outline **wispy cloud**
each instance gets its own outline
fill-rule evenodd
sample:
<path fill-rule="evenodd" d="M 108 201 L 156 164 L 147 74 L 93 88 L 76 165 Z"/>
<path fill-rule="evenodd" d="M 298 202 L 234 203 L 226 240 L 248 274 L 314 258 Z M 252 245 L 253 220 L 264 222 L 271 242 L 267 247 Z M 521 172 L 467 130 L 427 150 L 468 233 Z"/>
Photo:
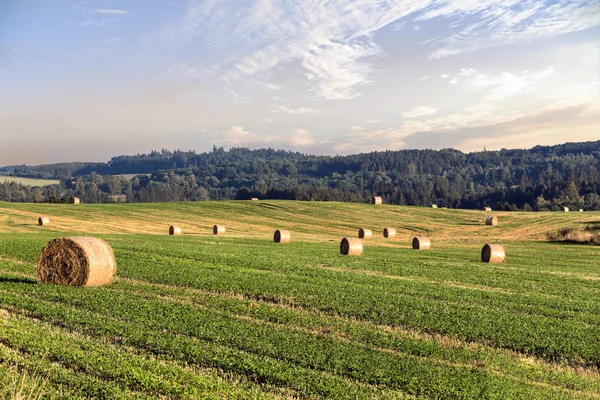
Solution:
<path fill-rule="evenodd" d="M 459 75 L 465 77 L 467 85 L 472 89 L 477 90 L 487 90 L 488 94 L 484 97 L 483 102 L 490 102 L 501 101 L 516 94 L 522 95 L 530 92 L 539 82 L 556 75 L 553 65 L 542 70 L 534 71 L 525 70 L 519 74 L 515 74 L 508 72 L 503 72 L 498 75 L 488 75 L 472 68 L 461 69 Z"/>
<path fill-rule="evenodd" d="M 217 143 L 229 146 L 240 146 L 259 147 L 266 146 L 288 148 L 309 148 L 327 141 L 318 141 L 315 136 L 307 130 L 302 128 L 298 128 L 289 130 L 285 130 L 276 134 L 261 134 L 251 133 L 241 126 L 234 126 L 218 136 Z"/>
<path fill-rule="evenodd" d="M 120 37 L 116 36 L 118 37 L 113 37 L 105 39 L 103 42 L 104 44 L 111 45 L 115 44 L 121 41 L 121 37 Z"/>
<path fill-rule="evenodd" d="M 232 0 L 206 0 L 191 2 L 181 22 L 170 25 L 169 35 L 198 43 L 211 51 L 224 51 L 228 55 L 208 69 L 230 86 L 249 78 L 267 80 L 279 70 L 292 66 L 295 71 L 302 75 L 310 93 L 317 99 L 351 99 L 361 94 L 359 87 L 372 83 L 372 59 L 383 52 L 375 41 L 375 32 L 389 24 L 396 31 L 409 23 L 413 29 L 420 29 L 420 22 L 445 19 L 451 34 L 443 38 L 434 38 L 426 44 L 433 47 L 432 59 L 495 46 L 533 40 L 576 31 L 599 25 L 597 2 L 582 0 L 490 0 L 470 1 L 448 0 L 339 0 L 334 2 L 283 0 L 236 1 Z M 453 76 L 448 83 L 455 84 L 459 81 Z"/>
<path fill-rule="evenodd" d="M 89 19 L 80 23 L 79 26 L 84 27 L 102 27 L 106 26 L 111 23 L 119 21 L 116 19 L 109 19 L 93 20 Z"/>
<path fill-rule="evenodd" d="M 408 118 L 413 118 L 432 115 L 436 113 L 440 110 L 439 108 L 424 106 L 419 106 L 403 112 L 401 113 L 403 117 Z"/>
<path fill-rule="evenodd" d="M 599 10 L 597 1 L 575 0 L 480 0 L 478 1 L 440 1 L 427 11 L 420 15 L 417 19 L 424 20 L 451 16 L 458 20 L 453 23 L 456 32 L 438 41 L 439 48 L 430 55 L 433 59 L 497 46 L 531 41 L 553 36 L 580 31 L 600 25 Z"/>
<path fill-rule="evenodd" d="M 291 115 L 307 114 L 318 113 L 320 112 L 320 110 L 311 108 L 304 107 L 300 107 L 295 109 L 288 108 L 287 106 L 282 105 L 276 106 L 278 105 L 271 105 L 272 111 L 274 113 L 285 113 Z"/>
<path fill-rule="evenodd" d="M 128 15 L 129 13 L 130 12 L 126 10 L 114 9 L 94 9 L 94 13 L 108 15 Z"/>

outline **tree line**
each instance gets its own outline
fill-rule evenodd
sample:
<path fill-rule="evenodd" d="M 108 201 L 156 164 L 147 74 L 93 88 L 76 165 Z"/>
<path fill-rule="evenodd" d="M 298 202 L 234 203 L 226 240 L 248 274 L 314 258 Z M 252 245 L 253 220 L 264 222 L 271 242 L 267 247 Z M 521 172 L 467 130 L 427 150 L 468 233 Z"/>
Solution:
<path fill-rule="evenodd" d="M 467 154 L 453 149 L 384 151 L 345 156 L 317 156 L 282 150 L 235 148 L 229 150 L 213 147 L 212 151 L 201 153 L 163 150 L 150 153 L 115 157 L 106 163 L 63 163 L 34 166 L 10 166 L 0 168 L 0 174 L 37 178 L 59 179 L 61 184 L 44 187 L 31 187 L 13 183 L 0 183 L 0 201 L 65 202 L 73 196 L 79 197 L 86 203 L 181 201 L 263 198 L 301 200 L 367 202 L 374 195 L 382 196 L 385 203 L 426 206 L 435 204 L 441 207 L 464 208 L 480 208 L 487 205 L 499 210 L 557 210 L 564 206 L 575 209 L 600 210 L 600 141 L 548 146 L 539 146 L 525 150 L 480 151 Z"/>

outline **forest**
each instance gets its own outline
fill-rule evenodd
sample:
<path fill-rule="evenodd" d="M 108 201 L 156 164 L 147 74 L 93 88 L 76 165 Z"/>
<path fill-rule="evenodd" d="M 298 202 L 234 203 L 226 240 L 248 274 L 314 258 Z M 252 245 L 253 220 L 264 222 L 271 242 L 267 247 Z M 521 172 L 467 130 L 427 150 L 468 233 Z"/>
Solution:
<path fill-rule="evenodd" d="M 558 210 L 565 206 L 575 209 L 600 210 L 600 141 L 520 149 L 464 153 L 455 149 L 385 151 L 343 156 L 319 156 L 274 149 L 216 148 L 204 153 L 162 150 L 144 154 L 118 156 L 105 163 L 73 162 L 33 166 L 19 165 L 0 167 L 0 175 L 60 180 L 60 185 L 32 187 L 12 182 L 0 184 L 0 201 L 17 202 L 68 202 L 74 195 L 86 203 L 191 201 L 228 199 L 245 200 L 252 198 L 327 201 L 368 202 L 373 195 L 383 196 L 384 203 L 393 204 L 477 209 L 489 205 L 498 210 Z"/>

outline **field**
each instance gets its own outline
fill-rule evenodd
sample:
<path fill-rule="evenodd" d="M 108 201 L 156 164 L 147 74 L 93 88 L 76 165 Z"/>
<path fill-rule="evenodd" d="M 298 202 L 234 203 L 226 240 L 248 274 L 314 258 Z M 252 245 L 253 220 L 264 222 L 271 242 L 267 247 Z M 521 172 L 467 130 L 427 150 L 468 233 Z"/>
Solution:
<path fill-rule="evenodd" d="M 35 186 L 46 186 L 50 185 L 59 184 L 60 182 L 59 180 L 43 179 L 39 179 L 19 177 L 0 175 L 0 183 L 9 182 L 14 182 L 19 183 L 24 185 Z"/>
<path fill-rule="evenodd" d="M 484 226 L 486 212 L 382 205 L 279 201 L 84 205 L 0 203 L 0 398 L 18 392 L 33 397 L 39 393 L 50 398 L 232 398 L 449 399 L 600 399 L 600 250 L 599 246 L 547 242 L 546 233 L 560 228 L 579 227 L 600 221 L 600 213 L 493 213 L 501 219 L 498 227 Z M 43 245 L 53 237 L 87 234 L 102 237 L 114 248 L 118 267 L 113 285 L 96 288 L 74 288 L 35 284 L 35 261 Z M 339 256 L 339 243 L 343 236 L 356 236 L 359 227 L 371 228 L 377 237 L 365 241 L 363 257 Z M 503 243 L 507 252 L 506 264 L 481 264 L 480 251 L 484 243 Z M 430 235 L 434 246 L 428 251 L 413 251 L 409 245 L 416 234 Z M 292 231 L 292 243 L 282 245 L 271 242 L 275 228 Z M 210 235 L 213 223 L 225 224 L 228 234 L 219 237 Z M 383 239 L 380 232 L 387 226 L 398 229 L 397 239 Z M 169 225 L 181 225 L 183 236 L 167 236 Z M 43 227 L 36 225 L 38 215 L 49 215 L 51 224 Z"/>

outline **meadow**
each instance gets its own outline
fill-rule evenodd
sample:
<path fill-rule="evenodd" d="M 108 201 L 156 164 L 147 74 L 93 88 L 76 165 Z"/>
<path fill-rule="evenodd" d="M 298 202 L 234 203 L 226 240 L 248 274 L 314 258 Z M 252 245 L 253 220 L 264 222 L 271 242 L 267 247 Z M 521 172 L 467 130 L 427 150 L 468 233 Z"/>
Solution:
<path fill-rule="evenodd" d="M 0 203 L 0 397 L 18 393 L 34 398 L 212 398 L 467 399 L 600 399 L 600 246 L 546 241 L 546 233 L 560 229 L 581 227 L 600 222 L 600 212 L 560 213 L 493 212 L 501 220 L 498 226 L 485 226 L 485 211 L 323 202 L 268 201 L 206 202 L 91 205 Z M 118 264 L 115 281 L 106 287 L 80 288 L 36 284 L 35 263 L 43 244 L 57 236 L 94 235 L 111 244 Z M 361 257 L 340 256 L 339 245 L 342 237 L 355 237 L 360 227 L 372 229 L 376 237 L 363 241 L 365 252 Z M 480 261 L 480 250 L 485 243 L 503 244 L 508 255 L 506 264 L 485 264 Z M 430 235 L 433 245 L 429 251 L 411 250 L 414 235 Z M 292 243 L 272 243 L 275 229 L 291 230 Z M 385 240 L 381 233 L 385 227 L 396 227 L 399 237 Z M 218 223 L 227 226 L 226 236 L 212 236 L 212 225 Z M 169 225 L 180 225 L 183 236 L 168 236 Z M 51 218 L 48 226 L 37 226 L 40 214 Z"/>
<path fill-rule="evenodd" d="M 0 175 L 0 183 L 9 182 L 13 182 L 18 183 L 23 185 L 36 186 L 47 186 L 51 185 L 60 184 L 60 180 L 46 179 L 39 179 L 31 178 L 19 177 Z"/>

